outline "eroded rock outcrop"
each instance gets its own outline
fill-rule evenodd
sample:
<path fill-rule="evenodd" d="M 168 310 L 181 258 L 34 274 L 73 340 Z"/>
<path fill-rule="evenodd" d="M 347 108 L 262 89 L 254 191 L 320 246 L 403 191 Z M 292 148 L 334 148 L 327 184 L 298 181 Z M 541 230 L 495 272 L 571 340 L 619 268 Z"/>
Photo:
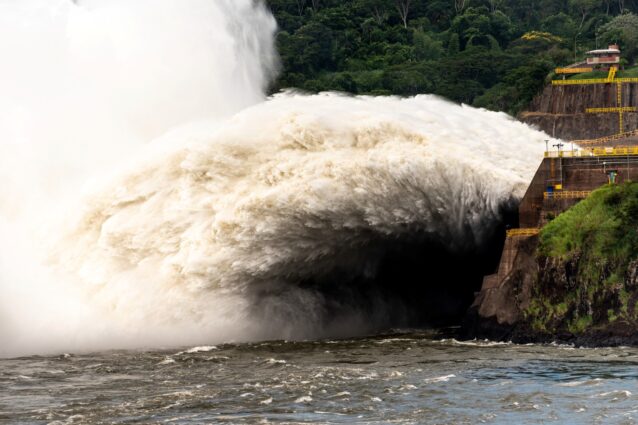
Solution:
<path fill-rule="evenodd" d="M 587 199 L 573 207 L 546 226 L 539 236 L 532 236 L 518 242 L 516 257 L 508 274 L 497 286 L 482 289 L 468 314 L 464 329 L 466 337 L 510 340 L 521 343 L 558 341 L 590 346 L 638 345 L 638 183 L 630 183 L 618 186 L 607 186 L 596 191 Z"/>

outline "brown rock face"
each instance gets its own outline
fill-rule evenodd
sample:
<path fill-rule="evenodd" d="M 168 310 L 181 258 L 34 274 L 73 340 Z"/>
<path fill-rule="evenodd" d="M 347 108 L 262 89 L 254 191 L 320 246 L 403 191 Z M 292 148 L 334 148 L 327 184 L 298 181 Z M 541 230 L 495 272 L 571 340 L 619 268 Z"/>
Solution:
<path fill-rule="evenodd" d="M 614 283 L 606 282 L 611 275 L 611 270 L 604 270 L 599 279 L 590 281 L 579 279 L 579 268 L 583 266 L 578 253 L 564 259 L 557 258 L 539 257 L 536 252 L 538 238 L 530 237 L 520 244 L 512 271 L 501 285 L 481 292 L 468 312 L 463 330 L 465 338 L 487 338 L 501 340 L 510 340 L 518 343 L 560 341 L 586 346 L 597 346 L 638 345 L 638 260 L 631 262 L 625 276 Z"/>
<path fill-rule="evenodd" d="M 470 338 L 487 338 L 499 340 L 511 340 L 514 334 L 525 322 L 524 311 L 530 305 L 532 290 L 537 281 L 538 269 L 535 253 L 538 242 L 538 237 L 529 237 L 516 242 L 515 257 L 512 262 L 512 267 L 507 276 L 500 285 L 481 291 L 468 312 L 463 328 L 464 336 Z"/>
<path fill-rule="evenodd" d="M 586 108 L 610 108 L 617 107 L 617 83 L 603 84 L 555 86 L 547 86 L 542 93 L 534 99 L 528 111 L 521 113 L 519 119 L 526 123 L 537 127 L 551 136 L 567 140 L 591 139 L 620 133 L 618 113 L 610 113 L 592 114 L 586 113 Z M 638 106 L 638 83 L 622 83 L 622 107 Z M 623 131 L 631 131 L 638 128 L 638 112 L 625 112 L 624 117 Z"/>

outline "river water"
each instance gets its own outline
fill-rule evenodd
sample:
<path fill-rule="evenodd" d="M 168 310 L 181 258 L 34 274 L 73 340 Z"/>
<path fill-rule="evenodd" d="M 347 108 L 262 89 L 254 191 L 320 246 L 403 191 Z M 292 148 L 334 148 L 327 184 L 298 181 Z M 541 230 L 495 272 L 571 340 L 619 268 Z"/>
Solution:
<path fill-rule="evenodd" d="M 638 423 L 638 348 L 610 348 L 588 349 L 549 345 L 519 345 L 484 342 L 460 342 L 423 333 L 399 333 L 359 339 L 310 342 L 270 342 L 185 348 L 181 350 L 139 351 L 117 351 L 80 355 L 17 358 L 0 360 L 0 423 L 98 423 L 285 423 L 510 424 L 531 423 L 628 424 Z"/>

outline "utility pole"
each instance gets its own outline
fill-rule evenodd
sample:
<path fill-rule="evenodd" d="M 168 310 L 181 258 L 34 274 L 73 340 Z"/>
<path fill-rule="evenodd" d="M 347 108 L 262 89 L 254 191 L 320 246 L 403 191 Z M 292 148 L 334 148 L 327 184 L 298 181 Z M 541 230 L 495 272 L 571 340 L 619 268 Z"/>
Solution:
<path fill-rule="evenodd" d="M 559 142 L 559 143 L 553 145 L 553 147 L 556 147 L 557 149 L 559 159 L 559 163 L 560 183 L 560 190 L 563 190 L 563 184 L 562 165 L 562 160 L 561 149 L 564 145 L 565 144 Z"/>

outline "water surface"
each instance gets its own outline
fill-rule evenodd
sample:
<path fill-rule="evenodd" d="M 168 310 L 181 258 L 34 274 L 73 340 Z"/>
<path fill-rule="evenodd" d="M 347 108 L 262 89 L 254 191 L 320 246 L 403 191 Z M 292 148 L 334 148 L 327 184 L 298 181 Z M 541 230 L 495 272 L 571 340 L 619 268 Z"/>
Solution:
<path fill-rule="evenodd" d="M 451 339 L 436 339 L 429 334 L 409 333 L 348 340 L 308 342 L 273 342 L 195 347 L 178 350 L 150 351 L 123 351 L 0 360 L 0 423 L 98 423 L 281 423 L 510 424 L 523 423 L 632 424 L 638 422 L 638 348 L 583 349 L 566 346 L 517 345 L 485 342 L 461 342 Z"/>

